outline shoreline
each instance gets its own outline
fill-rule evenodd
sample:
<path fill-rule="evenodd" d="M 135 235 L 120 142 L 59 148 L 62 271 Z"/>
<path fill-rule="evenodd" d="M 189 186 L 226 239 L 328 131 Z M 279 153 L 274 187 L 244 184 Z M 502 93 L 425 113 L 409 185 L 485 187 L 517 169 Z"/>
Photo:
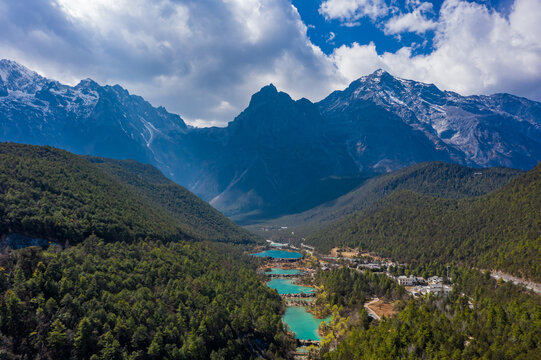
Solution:
<path fill-rule="evenodd" d="M 285 307 L 285 311 L 282 315 L 282 320 L 289 330 L 288 332 L 300 347 L 312 345 L 318 346 L 324 338 L 324 334 L 320 330 L 320 324 L 333 315 L 321 316 L 315 314 L 310 302 L 315 302 L 317 298 L 317 289 L 313 284 L 303 281 L 302 276 L 314 272 L 299 261 L 301 258 L 291 262 L 291 259 L 269 259 L 257 269 L 264 274 L 267 279 L 265 283 L 266 287 L 271 280 L 280 279 L 289 281 L 294 285 L 310 289 L 313 291 L 307 292 L 301 291 L 297 293 L 285 294 L 279 294 Z M 315 330 L 316 339 L 301 339 L 292 329 L 285 319 L 285 315 L 289 308 L 300 308 L 312 317 L 319 324 Z M 269 271 L 273 271 L 273 269 L 290 270 L 297 270 L 301 274 L 268 274 Z"/>
<path fill-rule="evenodd" d="M 287 332 L 293 334 L 296 341 L 307 342 L 315 342 L 319 345 L 324 338 L 325 336 L 321 332 L 319 327 L 315 330 L 318 338 L 320 338 L 316 340 L 312 339 L 299 339 L 295 333 L 283 319 L 283 314 L 282 319 L 282 320 L 286 325 L 290 331 Z M 290 306 L 286 305 L 286 307 L 293 308 L 303 308 L 306 312 L 311 314 L 308 310 L 306 306 L 298 305 L 292 305 Z M 314 319 L 319 320 L 321 320 L 320 324 L 325 321 L 326 318 L 330 316 L 331 316 L 330 322 L 332 320 L 332 316 L 333 315 L 329 315 L 326 317 L 321 319 L 319 319 L 314 316 Z"/>

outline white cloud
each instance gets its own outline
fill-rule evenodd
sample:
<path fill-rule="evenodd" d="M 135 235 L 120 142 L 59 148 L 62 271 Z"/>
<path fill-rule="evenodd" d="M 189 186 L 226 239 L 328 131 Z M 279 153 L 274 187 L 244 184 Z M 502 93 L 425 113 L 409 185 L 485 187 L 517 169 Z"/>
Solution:
<path fill-rule="evenodd" d="M 288 0 L 120 0 L 116 1 L 102 0 L 29 0 L 21 4 L 15 1 L 0 0 L 0 57 L 9 57 L 39 71 L 43 75 L 70 83 L 89 77 L 101 83 L 119 83 L 134 93 L 141 95 L 156 105 L 164 105 L 169 110 L 200 124 L 202 118 L 213 124 L 229 122 L 248 104 L 251 94 L 270 82 L 295 97 L 321 98 L 339 84 L 333 64 L 317 47 L 313 46 L 306 35 L 307 29 L 296 10 Z"/>
<path fill-rule="evenodd" d="M 442 7 L 435 35 L 435 50 L 427 55 L 412 55 L 411 49 L 406 47 L 394 53 L 377 54 L 374 44 L 345 46 L 336 49 L 331 56 L 340 73 L 347 79 L 353 79 L 379 68 L 383 68 L 398 76 L 434 83 L 444 89 L 452 90 L 465 94 L 506 92 L 541 100 L 541 37 L 537 36 L 541 33 L 541 3 L 537 0 L 516 0 L 508 19 L 496 12 L 488 10 L 486 6 L 459 0 L 446 0 Z"/>
<path fill-rule="evenodd" d="M 385 23 L 384 30 L 385 34 L 399 34 L 405 32 L 413 32 L 418 34 L 422 34 L 429 30 L 435 29 L 437 25 L 435 21 L 428 19 L 426 14 L 432 12 L 432 3 L 424 2 L 419 4 L 412 12 L 396 15 L 391 18 Z"/>
<path fill-rule="evenodd" d="M 348 27 L 354 27 L 359 26 L 362 24 L 358 21 L 353 21 L 355 22 L 346 22 L 341 24 L 341 26 Z"/>
<path fill-rule="evenodd" d="M 387 14 L 389 9 L 384 0 L 325 0 L 320 6 L 319 11 L 327 20 L 338 19 L 349 25 L 354 24 L 363 17 L 368 17 L 374 20 Z"/>

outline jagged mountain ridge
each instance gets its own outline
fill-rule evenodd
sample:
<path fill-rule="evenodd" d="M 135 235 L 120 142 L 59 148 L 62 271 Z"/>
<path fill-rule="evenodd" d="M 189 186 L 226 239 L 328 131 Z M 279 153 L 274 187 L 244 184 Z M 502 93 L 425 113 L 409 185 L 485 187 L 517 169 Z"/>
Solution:
<path fill-rule="evenodd" d="M 124 159 L 129 158 L 155 165 L 170 178 L 191 190 L 237 221 L 250 221 L 303 211 L 350 191 L 367 178 L 419 162 L 439 160 L 472 166 L 506 166 L 530 170 L 541 158 L 541 103 L 505 94 L 463 97 L 455 93 L 439 90 L 435 86 L 397 78 L 381 70 L 355 81 L 344 91 L 336 91 L 317 104 L 303 98 L 296 101 L 270 84 L 254 95 L 248 107 L 224 128 L 191 128 L 178 116 L 151 105 L 140 97 L 131 95 L 120 86 L 101 86 L 89 79 L 71 87 L 46 79 L 14 62 L 0 60 L 0 140 L 55 146 L 77 153 Z"/>
<path fill-rule="evenodd" d="M 423 134 L 423 138 L 430 141 L 435 150 L 440 152 L 439 156 L 448 157 L 450 161 L 466 165 L 482 166 L 503 166 L 530 169 L 536 165 L 539 159 L 541 132 L 541 103 L 507 94 L 496 94 L 489 96 L 462 96 L 454 92 L 439 90 L 435 85 L 397 78 L 382 70 L 378 70 L 351 83 L 349 87 L 342 91 L 336 91 L 318 104 L 322 114 L 335 124 L 346 123 L 360 114 L 356 109 L 366 108 L 365 112 L 374 106 L 396 116 L 412 130 Z M 404 166 L 399 163 L 398 168 Z"/>
<path fill-rule="evenodd" d="M 170 133 L 186 131 L 186 123 L 177 115 L 168 113 L 163 107 L 155 108 L 139 96 L 130 95 L 128 91 L 119 86 L 101 86 L 90 79 L 83 80 L 74 87 L 64 85 L 56 81 L 47 79 L 17 63 L 7 60 L 0 60 L 0 75 L 7 91 L 0 99 L 0 135 L 3 140 L 42 145 L 51 145 L 77 153 L 125 159 L 129 158 L 157 165 L 163 170 L 171 174 L 158 148 L 170 142 Z"/>

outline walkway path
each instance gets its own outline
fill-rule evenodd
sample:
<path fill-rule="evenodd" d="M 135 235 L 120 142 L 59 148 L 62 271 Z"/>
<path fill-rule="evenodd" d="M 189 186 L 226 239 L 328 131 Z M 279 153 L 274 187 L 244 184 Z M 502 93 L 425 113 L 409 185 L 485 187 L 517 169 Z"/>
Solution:
<path fill-rule="evenodd" d="M 370 316 L 376 319 L 376 320 L 380 320 L 380 318 L 376 313 L 376 312 L 369 307 L 371 305 L 379 301 L 379 298 L 376 297 L 376 298 L 367 303 L 364 304 L 365 309 L 366 309 Z"/>

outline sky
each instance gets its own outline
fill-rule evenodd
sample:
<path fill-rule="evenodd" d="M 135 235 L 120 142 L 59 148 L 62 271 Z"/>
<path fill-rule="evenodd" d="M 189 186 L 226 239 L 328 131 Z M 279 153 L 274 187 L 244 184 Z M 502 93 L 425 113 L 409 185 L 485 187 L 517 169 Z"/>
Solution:
<path fill-rule="evenodd" d="M 225 126 L 248 105 L 251 95 L 270 82 L 296 99 L 304 97 L 317 102 L 333 91 L 345 88 L 351 81 L 381 68 L 396 76 L 435 84 L 442 89 L 466 95 L 505 92 L 541 101 L 541 0 L 182 0 L 0 0 L 0 57 L 14 60 L 49 78 L 73 85 L 86 78 L 91 78 L 101 84 L 120 84 L 134 94 L 141 95 L 155 106 L 165 106 L 168 111 L 179 114 L 188 123 L 195 126 Z"/>

